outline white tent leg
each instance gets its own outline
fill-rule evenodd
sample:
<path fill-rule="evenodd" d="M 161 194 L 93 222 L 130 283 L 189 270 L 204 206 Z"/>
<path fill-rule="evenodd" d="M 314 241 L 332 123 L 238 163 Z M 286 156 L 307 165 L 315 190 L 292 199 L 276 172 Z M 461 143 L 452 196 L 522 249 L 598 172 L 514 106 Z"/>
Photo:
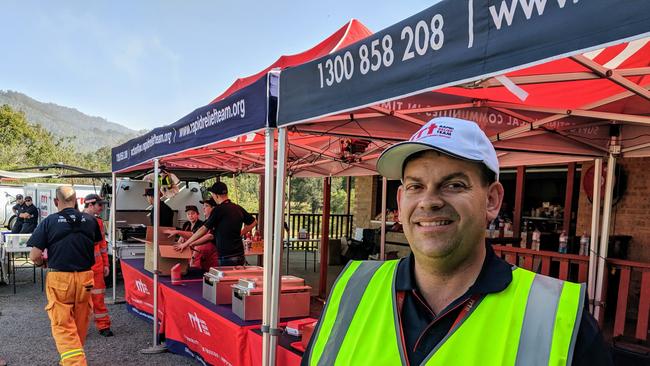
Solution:
<path fill-rule="evenodd" d="M 598 241 L 600 218 L 600 208 L 602 176 L 602 159 L 595 159 L 594 173 L 593 196 L 592 208 L 591 237 L 589 252 L 589 264 L 588 287 L 588 294 L 590 302 L 589 310 L 593 315 L 596 289 L 596 272 L 598 260 Z"/>
<path fill-rule="evenodd" d="M 277 179 L 276 184 L 277 191 L 275 195 L 276 200 L 275 205 L 277 209 L 275 217 L 273 248 L 273 259 L 271 291 L 270 318 L 270 327 L 269 331 L 271 336 L 268 361 L 270 366 L 274 366 L 276 362 L 276 350 L 279 332 L 278 328 L 279 316 L 280 271 L 283 235 L 284 204 L 285 194 L 286 164 L 288 147 L 287 142 L 287 132 L 286 128 L 280 128 L 278 135 Z"/>
<path fill-rule="evenodd" d="M 146 349 L 139 351 L 144 354 L 154 354 L 161 353 L 166 351 L 166 347 L 159 342 L 158 331 L 158 292 L 159 288 L 158 261 L 159 239 L 158 241 L 160 206 L 160 194 L 159 179 L 160 171 L 158 159 L 154 159 L 154 179 L 153 226 L 153 301 L 153 333 L 152 346 Z"/>
<path fill-rule="evenodd" d="M 117 278 L 116 263 L 117 251 L 116 247 L 117 243 L 116 236 L 116 212 L 117 194 L 118 190 L 116 173 L 112 172 L 112 190 L 110 212 L 109 222 L 110 230 L 110 235 L 109 240 L 111 244 L 112 252 L 112 295 L 111 299 L 106 302 L 109 304 L 119 304 L 125 301 L 121 298 L 117 298 L 116 292 Z"/>
<path fill-rule="evenodd" d="M 271 288 L 273 261 L 273 251 L 274 200 L 274 139 L 274 130 L 268 127 L 265 131 L 265 178 L 264 182 L 265 186 L 264 207 L 264 266 L 263 289 L 263 321 L 262 326 L 263 332 L 262 363 L 266 366 L 270 364 L 269 355 L 269 351 L 271 343 L 271 338 L 268 330 L 270 326 L 271 311 Z"/>
<path fill-rule="evenodd" d="M 381 218 L 380 243 L 380 260 L 383 261 L 386 259 L 385 247 L 386 245 L 386 211 L 387 179 L 386 177 L 382 177 L 382 192 L 381 207 L 382 211 Z"/>
<path fill-rule="evenodd" d="M 291 176 L 290 174 L 287 178 L 287 207 L 286 220 L 288 231 L 287 236 L 288 234 L 287 241 L 291 236 Z M 288 244 L 287 246 L 287 252 L 286 256 L 287 260 L 286 274 L 289 274 L 289 265 L 288 261 L 289 257 L 289 252 L 290 248 Z"/>
<path fill-rule="evenodd" d="M 598 267 L 596 283 L 595 302 L 595 317 L 598 322 L 602 323 L 604 316 L 604 306 L 603 291 L 606 272 L 606 260 L 607 256 L 612 206 L 613 198 L 614 178 L 614 174 L 616 166 L 616 157 L 610 153 L 607 166 L 606 188 L 603 211 L 603 218 L 601 230 L 600 243 L 598 255 Z"/>

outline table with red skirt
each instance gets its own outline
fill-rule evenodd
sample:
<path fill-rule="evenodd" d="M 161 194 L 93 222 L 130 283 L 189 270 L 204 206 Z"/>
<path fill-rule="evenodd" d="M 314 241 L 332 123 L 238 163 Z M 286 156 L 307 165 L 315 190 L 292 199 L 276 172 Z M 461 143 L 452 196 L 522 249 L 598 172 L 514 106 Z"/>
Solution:
<path fill-rule="evenodd" d="M 189 273 L 179 285 L 172 285 L 169 277 L 159 276 L 158 307 L 159 332 L 164 337 L 167 348 L 172 352 L 194 358 L 203 364 L 237 366 L 256 366 L 262 363 L 262 350 L 261 321 L 244 321 L 232 312 L 230 305 L 214 305 L 202 297 L 202 273 Z M 128 311 L 148 321 L 153 321 L 153 275 L 144 269 L 144 259 L 121 259 L 121 265 L 125 287 L 125 297 Z M 277 365 L 300 365 L 302 352 L 290 345 L 298 343 L 301 339 L 285 334 L 280 337 L 277 353 Z M 282 319 L 283 322 L 291 319 Z"/>

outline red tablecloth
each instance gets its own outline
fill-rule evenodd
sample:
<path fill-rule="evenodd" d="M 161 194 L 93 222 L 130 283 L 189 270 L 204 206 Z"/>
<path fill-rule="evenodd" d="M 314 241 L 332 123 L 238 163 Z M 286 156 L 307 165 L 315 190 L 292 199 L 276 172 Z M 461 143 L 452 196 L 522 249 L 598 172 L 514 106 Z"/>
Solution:
<path fill-rule="evenodd" d="M 262 365 L 262 335 L 252 329 L 248 331 L 248 352 L 250 355 L 252 366 L 258 366 Z M 285 366 L 300 366 L 301 361 L 301 357 L 297 352 L 290 349 L 288 345 L 284 345 L 281 338 L 279 347 L 277 348 L 276 365 Z M 294 339 L 290 339 L 297 342 L 298 338 Z M 290 343 L 290 340 L 286 341 Z"/>
<path fill-rule="evenodd" d="M 208 303 L 210 306 L 201 303 L 181 292 L 188 289 L 164 284 L 160 287 L 166 300 L 165 322 L 166 326 L 165 330 L 166 344 L 174 353 L 181 353 L 191 357 L 199 358 L 211 365 L 239 365 L 246 366 L 250 365 L 250 358 L 248 354 L 247 335 L 250 328 L 259 327 L 259 324 L 246 325 L 237 323 L 224 316 L 223 312 L 228 309 Z"/>
<path fill-rule="evenodd" d="M 125 286 L 125 301 L 129 306 L 129 310 L 138 315 L 149 320 L 153 321 L 153 283 L 152 274 L 144 270 L 142 260 L 133 259 L 129 260 L 121 260 L 121 267 Z M 158 317 L 161 327 L 159 328 L 161 333 L 163 332 L 162 326 L 164 323 L 164 298 L 160 290 L 158 293 Z"/>
<path fill-rule="evenodd" d="M 178 286 L 171 285 L 169 277 L 160 277 L 159 296 L 159 317 L 162 321 L 167 346 L 170 351 L 198 359 L 203 363 L 213 365 L 244 366 L 261 365 L 262 337 L 253 331 L 261 326 L 261 321 L 243 321 L 232 312 L 229 305 L 215 305 L 202 298 L 202 279 L 186 275 L 182 285 Z M 125 298 L 132 311 L 139 315 L 148 315 L 150 320 L 153 312 L 153 300 L 152 291 L 153 287 L 152 274 L 143 269 L 143 260 L 132 259 L 121 261 L 125 284 Z M 300 356 L 281 342 L 278 348 L 278 365 L 289 366 L 300 364 Z"/>

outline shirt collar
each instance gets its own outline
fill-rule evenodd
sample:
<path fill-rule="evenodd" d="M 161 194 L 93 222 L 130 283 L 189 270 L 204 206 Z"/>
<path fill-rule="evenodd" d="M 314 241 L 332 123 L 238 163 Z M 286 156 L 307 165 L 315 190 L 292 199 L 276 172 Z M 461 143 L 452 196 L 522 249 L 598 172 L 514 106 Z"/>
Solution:
<path fill-rule="evenodd" d="M 474 284 L 470 287 L 465 295 L 469 296 L 477 294 L 483 294 L 494 293 L 502 291 L 509 285 L 512 280 L 512 266 L 497 256 L 490 245 L 486 245 L 486 254 L 481 271 Z M 414 290 L 419 291 L 415 278 L 414 271 L 415 260 L 412 252 L 409 256 L 400 261 L 397 271 L 395 283 L 395 289 L 398 291 L 409 291 Z"/>

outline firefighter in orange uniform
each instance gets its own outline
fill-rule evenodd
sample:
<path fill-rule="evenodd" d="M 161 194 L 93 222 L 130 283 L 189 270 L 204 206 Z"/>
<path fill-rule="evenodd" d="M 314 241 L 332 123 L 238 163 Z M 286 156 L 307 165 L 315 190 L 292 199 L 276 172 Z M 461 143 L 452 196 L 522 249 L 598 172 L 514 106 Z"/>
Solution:
<path fill-rule="evenodd" d="M 86 358 L 83 348 L 87 333 L 89 320 L 92 309 L 91 292 L 93 285 L 93 273 L 91 269 L 94 263 L 94 244 L 102 239 L 100 228 L 94 217 L 75 209 L 76 193 L 71 186 L 57 187 L 54 202 L 59 212 L 50 215 L 37 226 L 27 244 L 31 247 L 30 258 L 37 265 L 44 265 L 43 250 L 48 250 L 47 262 L 49 269 L 46 282 L 46 293 L 48 302 L 45 308 L 51 321 L 52 334 L 59 354 L 59 364 L 65 366 L 87 365 Z"/>
<path fill-rule="evenodd" d="M 113 336 L 112 330 L 110 329 L 111 323 L 107 308 L 104 300 L 106 287 L 104 278 L 108 276 L 110 267 L 107 252 L 107 244 L 105 238 L 103 221 L 99 216 L 103 210 L 104 206 L 108 202 L 104 200 L 98 194 L 90 194 L 85 197 L 84 204 L 84 212 L 95 217 L 102 233 L 102 240 L 95 243 L 94 252 L 95 262 L 92 268 L 94 275 L 94 286 L 92 292 L 92 300 L 95 325 L 98 330 L 100 335 L 107 337 Z"/>

